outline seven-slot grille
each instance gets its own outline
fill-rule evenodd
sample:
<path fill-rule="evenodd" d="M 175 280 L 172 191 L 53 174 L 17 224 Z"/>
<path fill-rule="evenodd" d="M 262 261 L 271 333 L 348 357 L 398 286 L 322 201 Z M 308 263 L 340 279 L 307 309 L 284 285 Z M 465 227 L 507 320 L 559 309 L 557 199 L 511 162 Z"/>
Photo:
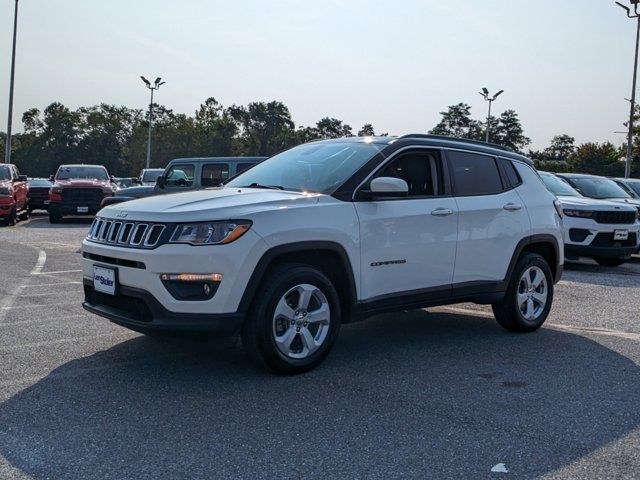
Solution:
<path fill-rule="evenodd" d="M 113 219 L 106 219 L 98 217 L 92 223 L 87 236 L 88 240 L 100 243 L 124 247 L 141 248 L 153 248 L 157 246 L 166 227 L 166 224 L 161 224 L 145 222 L 130 222 Z"/>
<path fill-rule="evenodd" d="M 636 212 L 630 211 L 594 211 L 594 218 L 597 223 L 604 224 L 633 224 L 636 220 Z"/>

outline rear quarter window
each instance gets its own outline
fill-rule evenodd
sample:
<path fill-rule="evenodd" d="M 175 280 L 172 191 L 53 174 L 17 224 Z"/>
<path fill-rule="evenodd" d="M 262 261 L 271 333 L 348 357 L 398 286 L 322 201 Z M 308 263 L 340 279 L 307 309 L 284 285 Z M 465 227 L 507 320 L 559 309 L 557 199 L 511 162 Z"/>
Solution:
<path fill-rule="evenodd" d="M 466 152 L 452 151 L 447 151 L 447 157 L 450 165 L 456 196 L 470 196 L 494 194 L 504 191 L 499 169 L 495 158 L 491 156 Z"/>

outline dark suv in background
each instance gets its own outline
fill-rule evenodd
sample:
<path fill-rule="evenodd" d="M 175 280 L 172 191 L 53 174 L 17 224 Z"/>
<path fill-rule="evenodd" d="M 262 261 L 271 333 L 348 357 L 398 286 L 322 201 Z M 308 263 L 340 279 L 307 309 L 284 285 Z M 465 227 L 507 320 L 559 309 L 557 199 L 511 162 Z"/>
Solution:
<path fill-rule="evenodd" d="M 104 198 L 112 196 L 117 188 L 103 165 L 78 165 L 63 165 L 59 167 L 57 173 L 50 178 L 53 182 L 50 192 L 49 219 L 51 223 L 58 223 L 65 216 L 77 216 L 96 215 Z"/>

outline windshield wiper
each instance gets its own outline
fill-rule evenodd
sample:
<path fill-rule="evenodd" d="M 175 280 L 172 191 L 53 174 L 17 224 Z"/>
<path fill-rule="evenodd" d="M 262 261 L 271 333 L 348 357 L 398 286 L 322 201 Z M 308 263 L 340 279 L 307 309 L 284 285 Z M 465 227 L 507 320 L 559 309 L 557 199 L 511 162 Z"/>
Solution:
<path fill-rule="evenodd" d="M 263 185 L 255 182 L 247 186 L 239 187 L 242 188 L 254 188 L 267 189 L 284 190 L 284 186 L 274 185 Z"/>

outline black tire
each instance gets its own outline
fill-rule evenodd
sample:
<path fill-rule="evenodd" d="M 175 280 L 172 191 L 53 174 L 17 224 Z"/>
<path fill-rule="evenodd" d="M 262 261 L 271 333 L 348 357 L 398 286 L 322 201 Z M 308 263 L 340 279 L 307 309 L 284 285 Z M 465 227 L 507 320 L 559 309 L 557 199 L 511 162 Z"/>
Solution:
<path fill-rule="evenodd" d="M 312 266 L 291 263 L 278 266 L 268 273 L 253 301 L 241 333 L 242 343 L 252 359 L 274 373 L 284 375 L 292 375 L 306 372 L 318 366 L 328 355 L 339 334 L 341 315 L 339 296 L 332 282 L 321 272 Z M 282 353 L 276 344 L 274 320 L 275 310 L 278 303 L 292 288 L 305 284 L 311 285 L 321 292 L 328 304 L 330 319 L 326 336 L 317 350 L 304 358 L 292 358 Z M 297 334 L 293 332 L 294 338 L 294 342 L 302 340 Z"/>
<path fill-rule="evenodd" d="M 547 262 L 542 256 L 533 253 L 525 252 L 519 259 L 512 273 L 505 297 L 501 302 L 492 305 L 494 315 L 500 326 L 512 332 L 526 333 L 535 331 L 543 325 L 549 314 L 552 305 L 554 290 L 553 275 Z M 546 283 L 545 287 L 546 295 L 546 302 L 540 313 L 534 318 L 530 319 L 526 319 L 518 303 L 518 295 L 524 273 L 533 267 L 537 267 L 543 273 Z"/>
<path fill-rule="evenodd" d="M 31 210 L 28 208 L 26 208 L 21 214 L 20 220 L 24 221 L 28 220 Z"/>
<path fill-rule="evenodd" d="M 13 226 L 16 225 L 17 221 L 17 215 L 16 206 L 14 206 L 12 210 L 6 218 L 5 221 L 5 225 L 9 226 Z"/>
<path fill-rule="evenodd" d="M 62 218 L 58 213 L 51 211 L 49 213 L 49 221 L 51 224 L 55 224 L 60 223 Z"/>
<path fill-rule="evenodd" d="M 617 267 L 623 264 L 628 261 L 628 257 L 608 256 L 604 257 L 601 256 L 593 258 L 599 265 L 604 266 L 613 267 Z"/>

